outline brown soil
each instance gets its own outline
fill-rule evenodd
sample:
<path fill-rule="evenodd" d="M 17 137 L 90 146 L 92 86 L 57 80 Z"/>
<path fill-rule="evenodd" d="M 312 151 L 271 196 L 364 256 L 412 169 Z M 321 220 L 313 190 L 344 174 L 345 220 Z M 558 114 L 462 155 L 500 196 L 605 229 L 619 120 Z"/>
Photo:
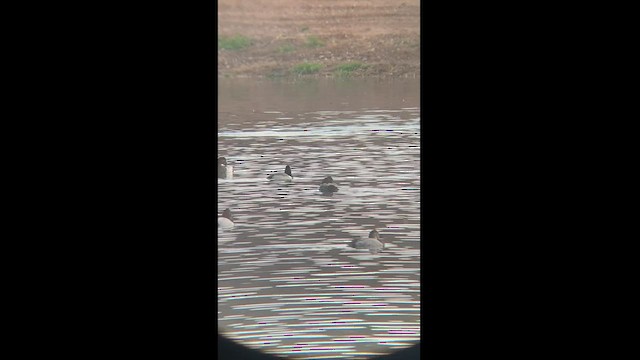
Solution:
<path fill-rule="evenodd" d="M 250 45 L 238 50 L 218 49 L 218 77 L 245 76 L 274 77 L 300 76 L 294 67 L 302 63 L 321 64 L 319 72 L 305 76 L 340 76 L 339 65 L 347 63 L 361 63 L 361 68 L 348 73 L 348 76 L 385 77 L 420 77 L 420 0 L 318 0 L 314 1 L 296 0 L 218 0 L 218 39 L 241 35 L 250 39 Z"/>

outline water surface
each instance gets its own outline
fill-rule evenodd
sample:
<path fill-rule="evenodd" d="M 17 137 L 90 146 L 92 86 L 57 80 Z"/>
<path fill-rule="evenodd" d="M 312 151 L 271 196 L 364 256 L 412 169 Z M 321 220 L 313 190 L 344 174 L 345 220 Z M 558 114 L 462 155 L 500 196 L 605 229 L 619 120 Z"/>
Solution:
<path fill-rule="evenodd" d="M 372 81 L 354 80 L 318 80 L 291 82 L 220 79 L 219 86 L 218 156 L 225 156 L 236 172 L 233 180 L 218 180 L 218 214 L 228 207 L 234 214 L 236 226 L 231 230 L 218 230 L 218 326 L 222 334 L 243 344 L 282 356 L 309 359 L 365 358 L 414 345 L 420 338 L 420 131 L 419 80 Z M 348 247 L 352 240 L 366 236 L 372 228 L 378 229 L 386 248 L 378 255 Z M 285 165 L 291 165 L 294 180 L 290 183 L 272 183 L 265 179 L 270 173 L 284 170 Z M 320 182 L 330 174 L 340 189 L 334 196 L 324 196 L 318 190 Z"/>

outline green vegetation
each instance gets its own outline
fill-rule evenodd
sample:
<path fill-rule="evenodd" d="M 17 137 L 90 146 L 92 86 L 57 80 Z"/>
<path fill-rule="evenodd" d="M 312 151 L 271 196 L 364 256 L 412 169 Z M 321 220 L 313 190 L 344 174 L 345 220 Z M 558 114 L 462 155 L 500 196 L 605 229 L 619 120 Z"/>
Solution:
<path fill-rule="evenodd" d="M 335 71 L 337 75 L 344 76 L 349 76 L 352 72 L 362 68 L 366 68 L 366 65 L 360 62 L 352 62 L 348 63 L 345 63 L 338 65 Z"/>
<path fill-rule="evenodd" d="M 281 53 L 287 53 L 292 51 L 296 49 L 295 48 L 293 45 L 289 44 L 286 44 L 282 46 L 277 50 Z"/>
<path fill-rule="evenodd" d="M 322 65 L 317 63 L 302 63 L 297 65 L 293 67 L 293 72 L 299 75 L 311 74 L 316 73 L 322 68 Z"/>
<path fill-rule="evenodd" d="M 288 71 L 286 69 L 276 68 L 278 69 L 273 69 L 266 74 L 266 77 L 270 79 L 276 79 L 284 77 L 288 74 Z"/>
<path fill-rule="evenodd" d="M 320 39 L 315 36 L 312 35 L 308 37 L 307 38 L 306 46 L 311 48 L 315 48 L 324 46 L 324 44 Z"/>
<path fill-rule="evenodd" d="M 218 37 L 218 49 L 234 50 L 238 50 L 247 47 L 251 45 L 251 40 L 247 37 L 240 35 L 230 37 Z"/>

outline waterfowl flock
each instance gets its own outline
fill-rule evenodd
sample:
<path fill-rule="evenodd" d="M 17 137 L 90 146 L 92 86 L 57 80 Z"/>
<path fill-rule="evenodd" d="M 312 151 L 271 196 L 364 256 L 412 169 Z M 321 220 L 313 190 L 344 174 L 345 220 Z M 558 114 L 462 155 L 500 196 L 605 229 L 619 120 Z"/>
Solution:
<path fill-rule="evenodd" d="M 378 231 L 374 228 L 369 234 L 367 238 L 357 239 L 353 239 L 350 246 L 355 249 L 364 249 L 369 250 L 373 255 L 385 249 L 385 244 L 380 238 Z M 320 193 L 325 196 L 331 196 L 340 190 L 331 176 L 326 176 L 320 184 L 319 189 Z M 229 165 L 225 157 L 220 157 L 218 160 L 218 178 L 223 179 L 233 179 L 233 166 Z M 266 180 L 276 182 L 291 182 L 293 178 L 291 167 L 286 165 L 284 172 L 279 172 L 268 175 Z M 229 229 L 235 226 L 233 217 L 229 208 L 226 208 L 218 219 L 218 228 L 223 229 Z"/>

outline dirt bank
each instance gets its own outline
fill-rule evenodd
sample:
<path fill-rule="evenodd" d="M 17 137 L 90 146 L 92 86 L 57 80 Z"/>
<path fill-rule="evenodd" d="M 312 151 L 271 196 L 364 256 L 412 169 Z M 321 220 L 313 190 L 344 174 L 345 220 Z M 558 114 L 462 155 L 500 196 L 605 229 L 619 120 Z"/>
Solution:
<path fill-rule="evenodd" d="M 310 76 L 317 77 L 340 76 L 367 77 L 420 77 L 420 9 L 418 0 L 320 0 L 314 1 L 292 0 L 218 0 L 218 77 L 244 76 L 275 77 Z"/>

